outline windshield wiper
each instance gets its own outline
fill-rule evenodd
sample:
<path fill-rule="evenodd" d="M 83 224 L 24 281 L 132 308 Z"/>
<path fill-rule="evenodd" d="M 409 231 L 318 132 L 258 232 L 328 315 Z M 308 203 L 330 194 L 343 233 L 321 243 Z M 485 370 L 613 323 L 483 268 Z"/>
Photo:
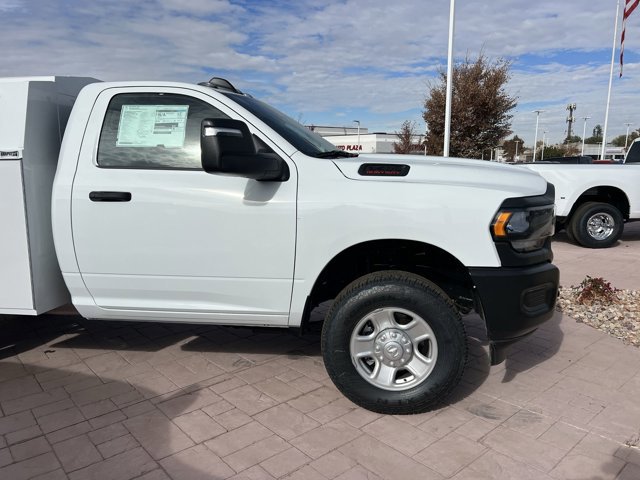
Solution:
<path fill-rule="evenodd" d="M 359 156 L 356 154 L 337 149 L 335 150 L 327 151 L 318 153 L 313 156 L 320 158 L 338 158 L 355 157 Z"/>

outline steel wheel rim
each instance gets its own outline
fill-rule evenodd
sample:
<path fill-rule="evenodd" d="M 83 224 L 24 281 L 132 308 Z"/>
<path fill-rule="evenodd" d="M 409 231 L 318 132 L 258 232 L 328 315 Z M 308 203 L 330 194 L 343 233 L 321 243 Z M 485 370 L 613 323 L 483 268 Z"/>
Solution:
<path fill-rule="evenodd" d="M 604 240 L 611 236 L 615 229 L 615 220 L 610 214 L 601 212 L 590 216 L 587 222 L 587 232 L 594 240 Z"/>
<path fill-rule="evenodd" d="M 359 320 L 351 335 L 350 344 L 350 354 L 357 373 L 369 383 L 381 389 L 392 391 L 401 391 L 410 389 L 424 382 L 432 372 L 437 361 L 438 345 L 434 332 L 425 320 L 413 312 L 402 308 L 386 307 L 374 310 Z"/>

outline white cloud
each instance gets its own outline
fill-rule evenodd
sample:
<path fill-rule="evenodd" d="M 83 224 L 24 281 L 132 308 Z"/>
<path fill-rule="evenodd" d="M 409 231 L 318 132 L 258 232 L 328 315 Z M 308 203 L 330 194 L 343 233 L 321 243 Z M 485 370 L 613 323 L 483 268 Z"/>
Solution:
<path fill-rule="evenodd" d="M 22 4 L 22 1 L 18 0 L 0 0 L 0 12 L 4 11 L 8 11 L 20 8 Z"/>
<path fill-rule="evenodd" d="M 162 8 L 181 14 L 206 15 L 239 13 L 243 11 L 243 8 L 237 5 L 234 5 L 228 1 L 224 0 L 191 0 L 187 1 L 181 0 L 158 0 L 158 2 Z"/>
<path fill-rule="evenodd" d="M 227 76 L 242 89 L 250 91 L 313 123 L 315 118 L 336 118 L 336 112 L 357 112 L 364 125 L 371 129 L 396 131 L 404 118 L 419 120 L 427 83 L 445 63 L 449 4 L 448 0 L 389 2 L 385 0 L 328 2 L 304 0 L 294 3 L 221 0 L 149 0 L 141 3 L 124 0 L 88 3 L 81 0 L 22 1 L 0 0 L 3 22 L 0 50 L 3 54 L 0 76 L 48 74 L 93 76 L 107 80 L 128 79 L 166 79 L 198 82 L 215 74 Z M 489 2 L 457 2 L 455 48 L 457 57 L 477 54 L 481 49 L 490 57 L 506 56 L 514 60 L 510 92 L 519 96 L 520 106 L 514 117 L 513 130 L 532 144 L 536 117 L 529 110 L 545 108 L 541 123 L 559 141 L 564 131 L 565 103 L 578 102 L 577 116 L 591 115 L 590 124 L 603 122 L 610 49 L 615 5 L 599 2 L 539 0 L 493 0 Z M 640 47 L 640 13 L 630 19 L 626 47 L 628 62 L 622 82 L 616 79 L 611 111 L 611 132 L 626 121 L 640 123 L 634 86 L 640 77 L 640 67 L 632 62 Z"/>

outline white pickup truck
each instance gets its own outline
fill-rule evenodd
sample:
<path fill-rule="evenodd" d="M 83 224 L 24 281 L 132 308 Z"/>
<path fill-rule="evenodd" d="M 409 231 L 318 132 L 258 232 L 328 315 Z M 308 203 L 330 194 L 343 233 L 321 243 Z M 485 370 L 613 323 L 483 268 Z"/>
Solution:
<path fill-rule="evenodd" d="M 485 321 L 493 365 L 504 359 L 506 347 L 534 330 L 553 315 L 559 280 L 549 244 L 554 225 L 554 187 L 529 170 L 476 161 L 395 155 L 358 156 L 340 150 L 280 112 L 217 78 L 199 85 L 166 82 L 92 83 L 91 79 L 48 78 L 0 80 L 0 223 L 3 229 L 0 253 L 0 314 L 38 315 L 69 301 L 88 319 L 182 322 L 299 328 L 307 327 L 312 309 L 323 301 L 333 301 L 321 331 L 325 366 L 338 388 L 355 403 L 379 413 L 421 413 L 442 401 L 461 379 L 468 348 L 461 314 L 475 309 Z"/>
<path fill-rule="evenodd" d="M 604 248 L 614 245 L 623 233 L 624 223 L 629 221 L 640 220 L 640 143 L 637 139 L 632 144 L 626 156 L 624 164 L 559 164 L 538 162 L 525 165 L 538 173 L 555 186 L 556 200 L 557 230 L 565 229 L 568 237 L 586 248 Z"/>

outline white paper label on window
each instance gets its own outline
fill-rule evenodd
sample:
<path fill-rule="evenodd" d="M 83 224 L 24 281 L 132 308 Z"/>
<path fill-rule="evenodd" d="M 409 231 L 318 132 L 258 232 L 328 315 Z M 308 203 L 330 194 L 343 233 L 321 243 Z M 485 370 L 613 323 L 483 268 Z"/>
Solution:
<path fill-rule="evenodd" d="M 189 105 L 122 105 L 116 147 L 150 147 L 163 146 L 167 148 L 184 147 L 186 125 Z"/>

